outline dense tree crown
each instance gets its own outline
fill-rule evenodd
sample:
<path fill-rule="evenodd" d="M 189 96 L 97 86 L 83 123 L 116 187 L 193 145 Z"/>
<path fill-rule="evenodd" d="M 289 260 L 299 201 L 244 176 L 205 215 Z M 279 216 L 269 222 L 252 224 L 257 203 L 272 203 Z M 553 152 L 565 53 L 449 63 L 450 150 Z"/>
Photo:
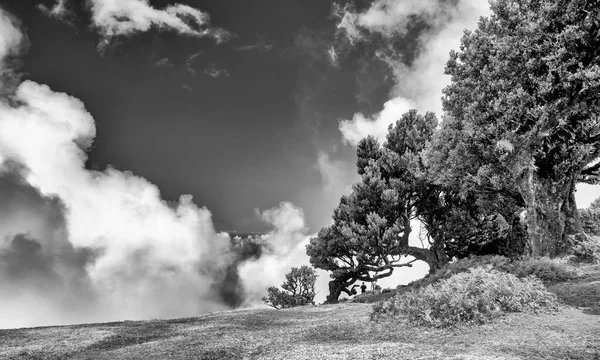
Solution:
<path fill-rule="evenodd" d="M 534 255 L 556 255 L 584 236 L 574 199 L 575 185 L 579 182 L 597 183 L 600 164 L 596 163 L 600 154 L 600 35 L 600 8 L 598 1 L 580 0 L 491 0 L 492 17 L 481 19 L 475 32 L 466 31 L 459 52 L 452 52 L 445 71 L 452 77 L 451 83 L 444 91 L 443 103 L 446 117 L 428 153 L 428 162 L 437 183 L 480 193 L 499 193 L 524 205 L 531 250 Z"/>

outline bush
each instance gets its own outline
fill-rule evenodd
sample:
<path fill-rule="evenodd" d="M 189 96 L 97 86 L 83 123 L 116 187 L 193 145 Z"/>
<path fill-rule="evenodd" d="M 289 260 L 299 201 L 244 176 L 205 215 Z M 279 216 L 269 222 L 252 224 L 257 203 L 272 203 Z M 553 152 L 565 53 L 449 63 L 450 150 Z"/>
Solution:
<path fill-rule="evenodd" d="M 313 268 L 309 266 L 305 265 L 299 268 L 293 267 L 290 272 L 286 274 L 286 281 L 280 286 L 285 290 L 283 291 L 274 286 L 268 287 L 267 290 L 268 296 L 261 298 L 266 304 L 278 309 L 314 304 L 314 298 L 316 294 L 314 289 L 317 276 Z"/>
<path fill-rule="evenodd" d="M 498 270 L 502 270 L 521 278 L 533 275 L 546 282 L 554 283 L 561 282 L 573 279 L 577 276 L 575 272 L 567 267 L 566 262 L 559 259 L 552 259 L 545 257 L 540 258 L 531 258 L 516 261 Z"/>
<path fill-rule="evenodd" d="M 572 246 L 573 254 L 572 261 L 576 263 L 600 263 L 600 236 L 590 236 L 587 240 L 576 244 Z"/>
<path fill-rule="evenodd" d="M 580 217 L 583 229 L 589 235 L 596 236 L 600 236 L 600 208 L 596 207 L 592 207 L 587 209 L 580 209 L 579 212 Z"/>
<path fill-rule="evenodd" d="M 575 272 L 568 267 L 565 262 L 559 259 L 541 258 L 533 258 L 518 260 L 512 260 L 503 256 L 493 255 L 488 255 L 484 256 L 473 256 L 466 258 L 460 259 L 443 267 L 436 272 L 425 277 L 410 284 L 411 288 L 420 288 L 437 282 L 441 280 L 450 278 L 453 275 L 466 272 L 473 268 L 485 266 L 489 266 L 494 269 L 509 273 L 521 278 L 533 275 L 547 282 L 557 282 L 570 280 L 576 277 Z"/>
<path fill-rule="evenodd" d="M 556 296 L 548 291 L 537 277 L 530 276 L 520 279 L 514 275 L 493 269 L 488 265 L 457 274 L 433 284 L 403 294 L 399 294 L 385 302 L 374 305 L 371 316 L 373 320 L 390 317 L 395 318 L 405 315 L 412 324 L 440 327 L 446 327 L 461 323 L 484 323 L 505 312 L 538 311 L 545 309 L 553 309 L 557 307 Z"/>

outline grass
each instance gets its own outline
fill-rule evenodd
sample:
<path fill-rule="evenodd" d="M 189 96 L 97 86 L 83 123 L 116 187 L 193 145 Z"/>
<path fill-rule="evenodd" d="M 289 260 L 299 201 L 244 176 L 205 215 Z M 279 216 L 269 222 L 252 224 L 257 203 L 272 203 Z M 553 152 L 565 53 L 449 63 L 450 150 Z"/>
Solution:
<path fill-rule="evenodd" d="M 227 311 L 192 318 L 6 330 L 0 330 L 0 359 L 185 359 L 283 359 L 287 360 L 302 359 L 600 359 L 600 265 L 587 265 L 578 269 L 580 275 L 577 279 L 548 286 L 564 304 L 556 314 L 513 313 L 499 318 L 485 325 L 445 329 L 415 327 L 402 321 L 378 322 L 369 321 L 372 304 L 354 303 L 302 307 L 282 310 L 262 309 Z"/>

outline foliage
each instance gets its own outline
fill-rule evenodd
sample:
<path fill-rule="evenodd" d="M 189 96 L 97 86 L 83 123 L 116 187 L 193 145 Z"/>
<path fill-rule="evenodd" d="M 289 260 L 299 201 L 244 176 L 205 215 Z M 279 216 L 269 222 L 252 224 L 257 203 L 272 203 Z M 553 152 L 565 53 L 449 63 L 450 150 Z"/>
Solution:
<path fill-rule="evenodd" d="M 476 267 L 489 267 L 496 270 L 512 274 L 520 278 L 531 276 L 535 276 L 545 282 L 552 283 L 570 280 L 576 277 L 575 272 L 566 265 L 564 261 L 557 259 L 551 259 L 546 257 L 538 258 L 531 258 L 516 260 L 512 260 L 504 256 L 492 255 L 484 256 L 470 256 L 466 258 L 460 259 L 448 264 L 434 274 L 430 274 L 425 277 L 410 284 L 411 288 L 418 289 L 436 283 L 444 279 L 447 279 L 457 274 L 467 272 Z"/>
<path fill-rule="evenodd" d="M 462 323 L 471 323 L 480 324 L 488 322 L 496 316 L 506 312 L 539 311 L 546 309 L 555 309 L 557 304 L 555 295 L 547 291 L 540 279 L 531 276 L 520 279 L 513 275 L 493 269 L 488 266 L 471 269 L 467 272 L 456 274 L 449 278 L 415 291 L 398 295 L 383 303 L 377 304 L 373 307 L 372 319 L 387 317 L 397 318 L 405 315 L 414 324 L 438 327 L 447 327 Z"/>
<path fill-rule="evenodd" d="M 426 261 L 433 273 L 447 262 L 450 256 L 462 257 L 472 254 L 503 254 L 511 256 L 520 256 L 524 250 L 523 232 L 515 208 L 508 201 L 497 202 L 495 207 L 489 206 L 491 196 L 479 200 L 473 196 L 466 197 L 458 191 L 432 183 L 424 158 L 425 150 L 437 127 L 437 120 L 433 113 L 419 114 L 415 109 L 403 114 L 395 124 L 390 126 L 385 143 L 381 146 L 374 137 L 370 136 L 360 141 L 357 148 L 357 169 L 362 178 L 354 185 L 351 195 L 341 197 L 339 206 L 334 210 L 333 225 L 320 230 L 307 247 L 307 253 L 313 266 L 332 272 L 328 301 L 336 301 L 342 291 L 349 294 L 347 287 L 358 281 L 373 281 L 391 275 L 395 268 L 409 266 L 416 260 Z M 424 230 L 421 240 L 424 246 L 413 246 L 409 241 L 413 220 L 420 220 Z"/>
<path fill-rule="evenodd" d="M 579 242 L 573 246 L 573 254 L 572 261 L 579 263 L 600 263 L 600 236 L 593 235 L 584 240 Z"/>
<path fill-rule="evenodd" d="M 590 204 L 589 209 L 596 209 L 600 210 L 600 197 L 598 197 Z"/>
<path fill-rule="evenodd" d="M 583 228 L 588 235 L 600 236 L 600 208 L 595 208 L 590 206 L 590 208 L 584 209 L 580 209 L 579 213 L 582 225 Z"/>
<path fill-rule="evenodd" d="M 566 262 L 561 259 L 551 259 L 547 257 L 543 257 L 539 258 L 529 258 L 512 262 L 508 264 L 505 268 L 498 268 L 502 270 L 521 278 L 529 276 L 534 276 L 547 283 L 553 283 L 569 281 L 577 277 L 576 273 L 566 265 Z"/>
<path fill-rule="evenodd" d="M 467 193 L 488 194 L 501 194 L 503 199 L 509 199 L 517 206 L 525 206 L 530 252 L 536 256 L 548 255 L 554 256 L 566 250 L 574 237 L 580 239 L 584 237 L 574 199 L 576 182 L 598 183 L 600 164 L 595 162 L 600 155 L 600 102 L 597 97 L 600 90 L 600 39 L 597 35 L 600 24 L 600 7 L 597 0 L 497 0 L 491 2 L 492 16 L 481 19 L 475 32 L 467 31 L 462 39 L 460 52 L 453 52 L 446 66 L 446 74 L 451 75 L 451 83 L 444 91 L 443 102 L 446 118 L 428 151 L 428 163 L 433 171 L 436 182 Z"/>
<path fill-rule="evenodd" d="M 357 149 L 357 167 L 362 179 L 354 185 L 351 195 L 342 197 L 333 215 L 334 224 L 319 231 L 317 237 L 312 238 L 307 248 L 307 253 L 313 266 L 333 272 L 328 301 L 336 301 L 342 291 L 348 293 L 347 287 L 357 281 L 372 282 L 392 274 L 394 268 L 411 265 L 414 260 L 407 260 L 405 256 L 410 255 L 417 259 L 424 260 L 436 269 L 435 261 L 445 261 L 443 249 L 437 257 L 433 246 L 431 250 L 409 246 L 408 240 L 411 229 L 411 221 L 417 217 L 419 204 L 424 202 L 435 193 L 435 189 L 427 184 L 420 154 L 436 127 L 438 121 L 431 112 L 423 116 L 412 110 L 401 117 L 394 126 L 390 126 L 386 141 L 381 147 L 376 139 L 370 136 L 360 142 Z"/>
<path fill-rule="evenodd" d="M 274 286 L 267 288 L 268 296 L 261 298 L 266 304 L 277 309 L 288 308 L 305 305 L 314 304 L 315 290 L 315 284 L 317 276 L 314 269 L 309 266 L 305 265 L 299 268 L 293 267 L 290 272 L 286 274 L 286 281 L 280 286 L 284 289 L 283 291 Z"/>

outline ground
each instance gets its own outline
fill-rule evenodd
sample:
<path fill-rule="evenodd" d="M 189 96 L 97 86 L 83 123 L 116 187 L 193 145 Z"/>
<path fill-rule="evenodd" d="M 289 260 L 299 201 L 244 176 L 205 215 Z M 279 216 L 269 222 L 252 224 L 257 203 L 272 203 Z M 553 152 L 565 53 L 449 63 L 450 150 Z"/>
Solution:
<path fill-rule="evenodd" d="M 0 359 L 253 359 L 535 359 L 600 359 L 600 266 L 588 266 L 583 268 L 580 277 L 574 281 L 548 286 L 565 305 L 555 314 L 535 314 L 515 313 L 504 316 L 487 325 L 447 329 L 416 328 L 401 321 L 385 323 L 374 323 L 369 320 L 371 303 L 348 303 L 303 307 L 283 310 L 265 309 L 226 311 L 192 318 L 52 327 L 26 329 L 0 330 Z"/>

